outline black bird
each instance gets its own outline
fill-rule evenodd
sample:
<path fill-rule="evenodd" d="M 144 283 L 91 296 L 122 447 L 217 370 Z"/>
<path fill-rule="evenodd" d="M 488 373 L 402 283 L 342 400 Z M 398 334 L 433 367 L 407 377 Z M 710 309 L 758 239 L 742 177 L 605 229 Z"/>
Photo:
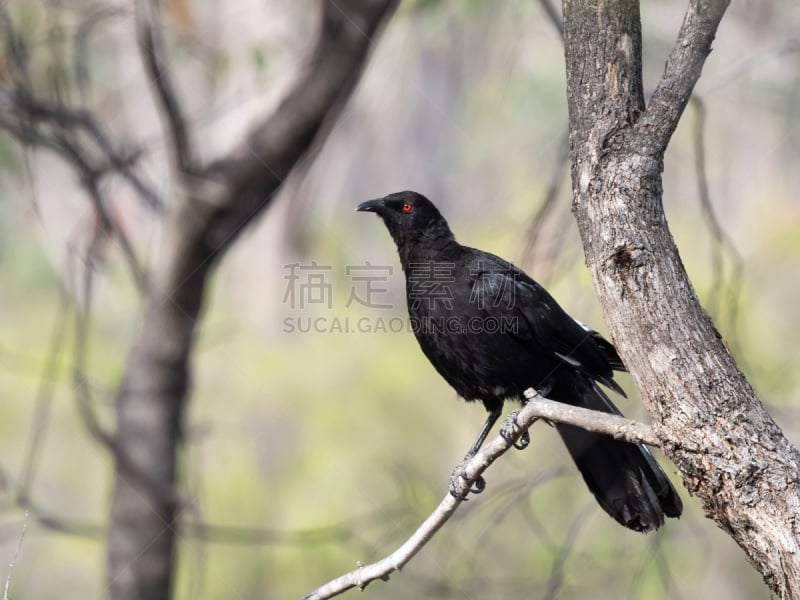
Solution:
<path fill-rule="evenodd" d="M 565 403 L 614 414 L 621 414 L 597 383 L 624 395 L 612 372 L 626 369 L 613 345 L 593 330 L 569 316 L 543 287 L 510 263 L 494 255 L 459 244 L 438 209 L 423 195 L 408 190 L 361 203 L 356 210 L 376 213 L 383 220 L 397 247 L 406 279 L 408 308 L 413 330 L 424 354 L 459 395 L 468 401 L 481 400 L 489 414 L 467 457 L 476 453 L 499 416 L 506 398 L 524 401 L 523 391 L 532 386 L 545 397 Z M 645 446 L 631 444 L 565 424 L 555 425 L 587 485 L 603 509 L 625 527 L 637 531 L 652 531 L 663 525 L 665 517 L 680 517 L 682 502 L 666 476 Z"/>

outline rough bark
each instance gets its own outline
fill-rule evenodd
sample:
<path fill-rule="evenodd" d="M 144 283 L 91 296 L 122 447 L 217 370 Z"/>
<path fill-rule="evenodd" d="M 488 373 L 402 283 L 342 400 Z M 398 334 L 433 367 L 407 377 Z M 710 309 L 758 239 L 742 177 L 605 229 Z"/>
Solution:
<path fill-rule="evenodd" d="M 154 267 L 141 329 L 128 358 L 123 380 L 117 395 L 117 452 L 124 460 L 117 459 L 108 551 L 110 596 L 116 600 L 169 598 L 173 582 L 174 550 L 180 509 L 185 506 L 178 492 L 176 457 L 190 382 L 190 358 L 209 273 L 243 228 L 267 207 L 285 178 L 314 142 L 326 122 L 335 117 L 357 81 L 368 55 L 371 41 L 396 5 L 396 0 L 339 0 L 323 2 L 321 24 L 315 48 L 301 76 L 272 115 L 254 128 L 238 150 L 206 167 L 193 164 L 189 138 L 181 133 L 182 120 L 173 88 L 166 84 L 165 62 L 151 54 L 158 51 L 150 14 L 141 14 L 139 23 L 143 54 L 153 79 L 154 92 L 164 112 L 167 134 L 172 140 L 174 175 L 180 192 L 166 211 L 161 257 Z M 140 11 L 150 10 L 140 1 Z"/>
<path fill-rule="evenodd" d="M 641 72 L 641 34 L 638 2 L 631 0 L 602 1 L 564 0 L 565 35 L 574 209 L 588 264 L 610 331 L 654 421 L 664 452 L 676 465 L 688 490 L 702 502 L 706 514 L 738 543 L 772 590 L 782 598 L 800 598 L 800 476 L 800 456 L 761 404 L 696 295 L 663 215 L 661 175 L 665 148 L 690 97 L 728 2 L 724 0 L 691 1 L 663 77 L 646 108 L 644 103 Z"/>

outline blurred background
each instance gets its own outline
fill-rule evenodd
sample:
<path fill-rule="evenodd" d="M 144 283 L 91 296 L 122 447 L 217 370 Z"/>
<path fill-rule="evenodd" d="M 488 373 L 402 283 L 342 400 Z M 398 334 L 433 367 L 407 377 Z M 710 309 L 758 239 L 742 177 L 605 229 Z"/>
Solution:
<path fill-rule="evenodd" d="M 504 256 L 546 285 L 570 314 L 605 331 L 570 210 L 563 48 L 559 32 L 540 2 L 404 1 L 379 42 L 364 77 L 323 146 L 288 179 L 279 199 L 223 260 L 215 276 L 193 362 L 194 383 L 180 470 L 202 526 L 181 534 L 177 598 L 296 598 L 339 574 L 387 555 L 404 541 L 446 493 L 448 478 L 486 417 L 482 405 L 463 403 L 428 363 L 404 324 L 404 281 L 391 239 L 378 219 L 352 211 L 359 201 L 408 188 L 424 193 L 440 206 L 460 241 Z M 104 541 L 113 469 L 108 453 L 91 437 L 76 405 L 73 374 L 76 340 L 75 314 L 91 314 L 86 369 L 100 421 L 111 426 L 114 394 L 142 309 L 119 249 L 110 245 L 95 264 L 91 312 L 80 290 L 94 224 L 91 207 L 71 170 L 56 155 L 0 138 L 0 565 L 7 565 L 17 548 L 26 507 L 31 513 L 11 584 L 11 598 L 106 597 Z M 792 441 L 798 441 L 800 280 L 800 4 L 776 0 L 735 2 L 724 19 L 700 81 L 666 155 L 663 198 L 673 234 L 697 291 L 762 399 Z M 655 534 L 640 536 L 618 526 L 597 507 L 552 429 L 541 423 L 528 450 L 508 454 L 487 473 L 488 491 L 471 499 L 402 572 L 364 592 L 375 598 L 678 598 L 768 598 L 768 591 L 735 544 L 704 517 L 698 503 L 682 491 L 686 514 Z M 199 147 L 215 157 L 237 142 L 255 118 L 268 112 L 291 81 L 315 37 L 316 2 L 283 0 L 165 0 L 172 63 Z M 170 189 L 160 126 L 135 49 L 132 10 L 126 3 L 16 0 L 7 9 L 29 47 L 32 80 L 45 94 L 86 101 L 119 143 L 145 148 L 140 158 L 145 180 L 168 196 Z M 642 4 L 645 88 L 655 87 L 683 16 L 686 3 L 652 0 Z M 145 264 L 158 261 L 160 222 L 113 179 L 107 190 L 116 215 Z M 87 69 L 83 86 L 73 79 L 77 31 L 91 19 L 91 28 L 82 32 Z M 646 418 L 629 377 L 622 376 L 629 400 L 616 399 L 627 416 Z"/>

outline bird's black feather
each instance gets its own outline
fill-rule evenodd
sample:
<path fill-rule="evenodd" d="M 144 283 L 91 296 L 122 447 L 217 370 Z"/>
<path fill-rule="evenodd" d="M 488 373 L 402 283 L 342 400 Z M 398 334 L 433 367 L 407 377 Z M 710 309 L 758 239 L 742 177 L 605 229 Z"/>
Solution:
<path fill-rule="evenodd" d="M 622 388 L 614 380 L 614 371 L 626 370 L 614 346 L 597 332 L 569 316 L 541 285 L 510 263 L 495 255 L 458 244 L 443 216 L 427 198 L 414 192 L 402 192 L 360 204 L 357 210 L 374 212 L 383 219 L 397 246 L 405 276 L 409 314 L 419 346 L 438 372 L 466 400 L 480 400 L 490 413 L 489 424 L 493 423 L 506 399 L 522 400 L 524 390 L 532 386 L 556 401 L 619 415 L 619 412 L 597 383 L 624 395 Z M 637 531 L 649 531 L 662 526 L 665 517 L 678 517 L 682 511 L 680 497 L 646 448 L 566 425 L 556 426 L 587 485 L 605 511 L 623 525 Z M 484 440 L 480 436 L 472 450 Z"/>

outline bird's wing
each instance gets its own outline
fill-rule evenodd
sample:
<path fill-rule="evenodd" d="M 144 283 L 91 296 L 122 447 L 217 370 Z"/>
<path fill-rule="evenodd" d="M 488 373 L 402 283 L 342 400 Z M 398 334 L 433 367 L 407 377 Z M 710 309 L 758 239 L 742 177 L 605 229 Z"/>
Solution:
<path fill-rule="evenodd" d="M 471 300 L 485 317 L 515 318 L 516 331 L 513 335 L 526 345 L 534 344 L 539 352 L 549 353 L 624 396 L 624 392 L 613 379 L 613 369 L 623 370 L 624 366 L 612 344 L 603 338 L 600 334 L 569 316 L 543 287 L 511 264 L 499 259 L 495 261 L 489 261 L 472 271 L 473 287 Z"/>
<path fill-rule="evenodd" d="M 575 318 L 575 322 L 585 331 L 588 332 L 603 355 L 604 358 L 613 370 L 622 371 L 628 371 L 613 344 L 606 339 L 599 333 Z"/>

